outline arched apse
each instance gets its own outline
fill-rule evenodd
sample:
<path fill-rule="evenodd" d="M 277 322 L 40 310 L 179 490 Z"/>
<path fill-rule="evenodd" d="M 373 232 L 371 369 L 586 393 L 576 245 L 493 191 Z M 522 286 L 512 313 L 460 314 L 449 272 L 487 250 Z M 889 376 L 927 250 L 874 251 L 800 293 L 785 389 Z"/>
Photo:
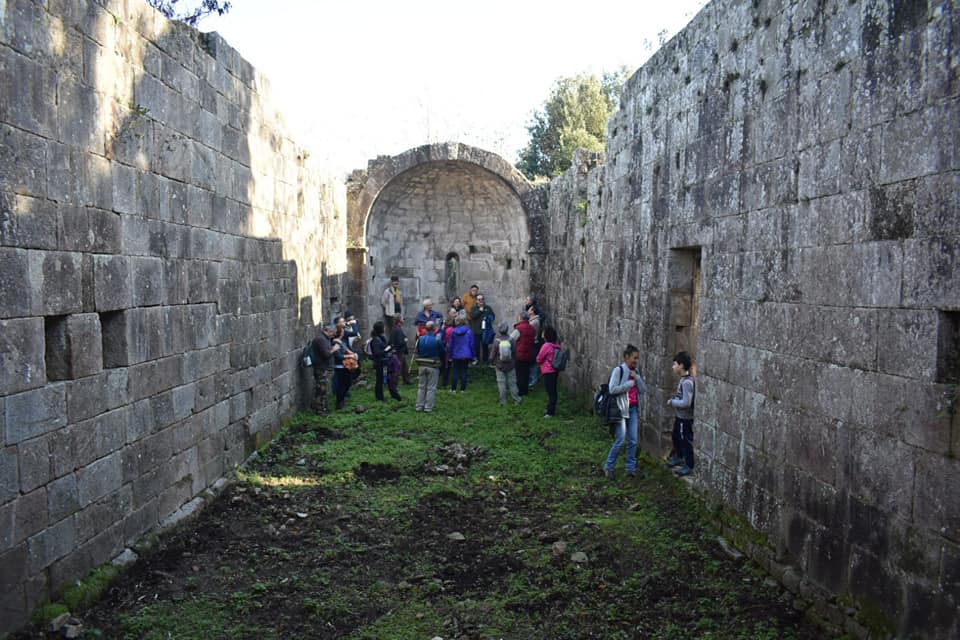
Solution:
<path fill-rule="evenodd" d="M 405 313 L 408 323 L 413 320 L 423 298 L 431 297 L 439 311 L 449 303 L 452 289 L 461 295 L 472 284 L 478 284 L 499 318 L 513 323 L 526 293 L 540 291 L 540 259 L 543 254 L 542 197 L 510 164 L 495 154 L 458 144 L 424 146 L 394 157 L 372 160 L 367 172 L 354 172 L 348 184 L 348 226 L 354 254 L 352 262 L 354 280 L 358 283 L 352 304 L 366 311 L 368 326 L 383 314 L 378 303 L 391 275 L 399 275 L 407 306 Z M 457 256 L 455 288 L 450 286 L 450 255 Z"/>

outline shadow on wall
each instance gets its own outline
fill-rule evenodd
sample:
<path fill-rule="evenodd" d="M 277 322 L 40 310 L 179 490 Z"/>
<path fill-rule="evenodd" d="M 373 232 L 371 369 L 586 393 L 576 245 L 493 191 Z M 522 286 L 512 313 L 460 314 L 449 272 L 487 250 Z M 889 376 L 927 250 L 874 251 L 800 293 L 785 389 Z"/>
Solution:
<path fill-rule="evenodd" d="M 44 3 L 18 1 L 0 15 L 0 137 L 0 366 L 0 425 L 3 435 L 0 481 L 1 632 L 18 627 L 45 596 L 111 558 L 223 476 L 276 428 L 279 418 L 297 405 L 299 349 L 312 329 L 320 287 L 300 299 L 298 261 L 285 258 L 284 240 L 249 235 L 292 227 L 311 196 L 301 156 L 293 160 L 279 155 L 293 145 L 265 122 L 255 94 L 262 78 L 215 34 L 204 36 L 181 24 L 168 22 L 150 8 L 63 2 L 57 15 Z M 270 151 L 259 169 L 252 148 Z"/>

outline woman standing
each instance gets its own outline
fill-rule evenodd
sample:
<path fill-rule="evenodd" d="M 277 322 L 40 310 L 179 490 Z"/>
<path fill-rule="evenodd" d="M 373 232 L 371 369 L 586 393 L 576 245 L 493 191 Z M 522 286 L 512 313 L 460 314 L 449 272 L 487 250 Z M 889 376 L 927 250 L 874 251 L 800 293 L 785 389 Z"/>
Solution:
<path fill-rule="evenodd" d="M 609 394 L 616 398 L 621 417 L 615 428 L 614 439 L 603 468 L 605 476 L 609 479 L 614 479 L 614 467 L 625 440 L 627 444 L 625 467 L 628 476 L 637 477 L 636 456 L 638 437 L 638 423 L 641 401 L 646 392 L 646 386 L 637 368 L 640 357 L 639 348 L 629 343 L 623 351 L 623 362 L 612 370 L 608 384 Z"/>
<path fill-rule="evenodd" d="M 455 393 L 458 380 L 460 381 L 460 393 L 465 392 L 467 381 L 467 367 L 476 357 L 473 334 L 464 318 L 458 318 L 456 327 L 450 337 L 449 353 L 453 364 L 451 386 L 451 393 Z"/>
<path fill-rule="evenodd" d="M 539 366 L 540 372 L 544 380 L 544 384 L 548 397 L 548 401 L 544 417 L 551 418 L 555 416 L 557 400 L 557 381 L 558 373 L 552 365 L 554 353 L 559 347 L 559 341 L 557 331 L 551 326 L 546 326 L 542 333 L 544 342 L 537 356 L 536 361 Z"/>

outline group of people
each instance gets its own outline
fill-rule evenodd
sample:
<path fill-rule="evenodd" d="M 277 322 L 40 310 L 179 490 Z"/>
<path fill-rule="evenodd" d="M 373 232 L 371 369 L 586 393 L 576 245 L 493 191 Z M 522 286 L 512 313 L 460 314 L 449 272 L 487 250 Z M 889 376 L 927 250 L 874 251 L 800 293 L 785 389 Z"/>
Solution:
<path fill-rule="evenodd" d="M 433 309 L 432 299 L 425 299 L 414 320 L 416 338 L 412 355 L 418 369 L 418 388 L 415 411 L 433 412 L 439 385 L 448 386 L 451 394 L 466 392 L 469 366 L 485 363 L 495 369 L 501 406 L 511 399 L 518 405 L 542 376 L 548 398 L 544 418 L 552 418 L 556 415 L 558 371 L 554 367 L 554 354 L 561 347 L 556 329 L 546 322 L 533 294 L 528 296 L 515 324 L 496 322 L 496 314 L 475 284 L 461 297 L 454 297 L 445 315 Z M 328 415 L 328 377 L 333 371 L 333 391 L 337 410 L 343 409 L 353 381 L 360 374 L 360 336 L 356 319 L 349 311 L 322 328 L 310 345 L 315 383 L 313 409 L 322 415 Z M 373 365 L 376 400 L 385 401 L 384 386 L 394 400 L 400 400 L 399 383 L 411 384 L 409 368 L 411 351 L 404 327 L 404 300 L 396 275 L 380 299 L 384 318 L 375 322 L 362 351 Z M 607 390 L 616 400 L 621 419 L 613 427 L 614 440 L 602 467 L 604 475 L 613 480 L 615 463 L 626 445 L 625 465 L 628 476 L 637 477 L 638 422 L 647 389 L 639 370 L 640 351 L 629 343 L 623 353 L 623 361 L 611 371 Z M 676 392 L 666 403 L 675 410 L 672 454 L 666 464 L 679 476 L 689 475 L 694 468 L 693 437 L 693 416 L 696 388 L 690 355 L 682 351 L 675 356 L 672 367 L 679 380 Z"/>

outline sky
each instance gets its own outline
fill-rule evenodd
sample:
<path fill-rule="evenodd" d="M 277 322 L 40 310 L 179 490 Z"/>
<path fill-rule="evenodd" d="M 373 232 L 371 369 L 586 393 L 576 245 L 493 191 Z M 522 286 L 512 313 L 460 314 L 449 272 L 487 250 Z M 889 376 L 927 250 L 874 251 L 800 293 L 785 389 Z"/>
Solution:
<path fill-rule="evenodd" d="M 425 143 L 458 141 L 498 153 L 513 164 L 527 141 L 526 127 L 558 78 L 585 72 L 598 74 L 625 66 L 633 72 L 661 45 L 690 21 L 705 4 L 705 0 L 553 0 L 489 0 L 469 2 L 430 0 L 389 1 L 385 0 L 232 0 L 232 8 L 224 17 L 208 16 L 197 25 L 201 31 L 215 31 L 271 80 L 273 104 L 280 110 L 295 140 L 332 172 L 366 169 L 367 161 L 381 155 L 394 155 Z"/>

